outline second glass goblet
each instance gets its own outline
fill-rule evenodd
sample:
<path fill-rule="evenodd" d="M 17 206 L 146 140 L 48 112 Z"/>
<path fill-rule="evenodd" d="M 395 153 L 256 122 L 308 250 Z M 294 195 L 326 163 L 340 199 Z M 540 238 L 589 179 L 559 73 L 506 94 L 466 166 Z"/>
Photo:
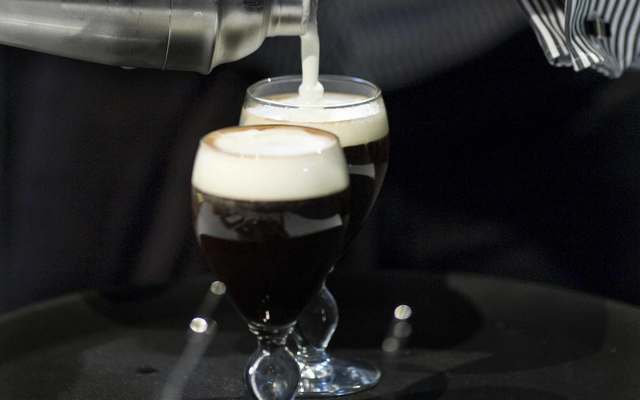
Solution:
<path fill-rule="evenodd" d="M 301 83 L 301 76 L 288 76 L 266 79 L 255 84 L 248 89 L 240 121 L 241 125 L 272 124 L 276 123 L 309 126 L 329 131 L 339 137 L 348 163 L 351 185 L 351 219 L 347 234 L 347 243 L 355 238 L 371 210 L 380 191 L 387 170 L 389 155 L 389 128 L 385 106 L 380 89 L 370 82 L 348 76 L 321 75 L 320 80 L 326 91 L 321 102 L 309 105 L 301 103 L 298 97 L 298 88 Z M 301 382 L 298 395 L 312 397 L 328 397 L 345 395 L 368 389 L 377 384 L 381 373 L 374 367 L 366 363 L 339 359 L 328 355 L 326 348 L 338 324 L 338 310 L 335 300 L 325 285 L 319 295 L 315 297 L 299 318 L 294 335 L 298 349 L 296 357 L 301 367 Z"/>
<path fill-rule="evenodd" d="M 257 127 L 231 128 L 211 133 L 201 140 L 195 161 L 192 180 L 192 193 L 195 229 L 202 252 L 219 280 L 225 283 L 232 301 L 248 323 L 249 329 L 258 339 L 258 348 L 251 358 L 245 373 L 245 380 L 251 394 L 258 400 L 291 400 L 296 393 L 300 375 L 298 364 L 286 346 L 286 341 L 295 324 L 296 318 L 320 288 L 343 246 L 348 218 L 349 196 L 349 181 L 345 159 L 337 138 L 331 134 L 317 129 L 287 126 L 261 126 Z"/>

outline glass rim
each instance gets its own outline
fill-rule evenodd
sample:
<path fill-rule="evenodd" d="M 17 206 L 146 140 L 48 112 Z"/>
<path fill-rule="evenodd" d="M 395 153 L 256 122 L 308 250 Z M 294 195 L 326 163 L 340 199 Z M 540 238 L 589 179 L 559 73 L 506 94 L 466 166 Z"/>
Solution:
<path fill-rule="evenodd" d="M 281 102 L 268 99 L 254 94 L 259 87 L 286 82 L 302 82 L 302 75 L 287 75 L 263 79 L 251 85 L 246 92 L 247 98 L 261 104 L 280 108 L 305 109 L 340 109 L 366 105 L 378 101 L 382 96 L 382 91 L 378 86 L 371 82 L 364 79 L 351 76 L 343 75 L 321 74 L 318 79 L 323 82 L 349 83 L 367 87 L 373 90 L 373 95 L 368 96 L 364 99 L 341 104 L 331 105 L 304 105 L 288 104 Z"/>
<path fill-rule="evenodd" d="M 201 137 L 199 141 L 199 147 L 205 146 L 214 151 L 229 155 L 245 158 L 253 156 L 235 153 L 222 149 L 215 144 L 215 138 L 229 133 L 256 130 L 260 131 L 272 129 L 299 130 L 303 131 L 309 134 L 327 137 L 333 142 L 326 149 L 341 148 L 340 141 L 336 135 L 328 131 L 317 128 L 299 125 L 281 124 L 269 124 L 267 125 L 251 125 L 231 126 L 211 131 Z M 276 159 L 281 158 L 288 158 L 305 157 L 314 154 L 322 154 L 324 151 L 320 153 L 311 153 L 291 155 L 281 156 L 262 155 L 259 157 L 265 159 L 272 158 Z M 210 138 L 213 138 L 211 143 L 206 140 Z"/>

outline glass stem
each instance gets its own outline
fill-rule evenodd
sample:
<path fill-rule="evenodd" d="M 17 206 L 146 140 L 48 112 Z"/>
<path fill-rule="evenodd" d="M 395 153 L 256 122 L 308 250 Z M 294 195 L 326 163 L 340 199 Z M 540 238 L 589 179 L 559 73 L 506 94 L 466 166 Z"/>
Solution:
<path fill-rule="evenodd" d="M 303 379 L 324 379 L 333 375 L 330 355 L 325 351 L 336 329 L 339 317 L 337 304 L 334 298 L 324 284 L 319 293 L 305 309 L 299 319 L 293 336 L 297 346 L 296 359 L 301 367 L 301 375 Z"/>
<path fill-rule="evenodd" d="M 270 327 L 254 324 L 249 324 L 249 330 L 256 336 L 258 343 L 258 348 L 251 357 L 245 372 L 245 379 L 254 399 L 261 400 L 291 400 L 295 395 L 300 377 L 300 371 L 297 363 L 293 355 L 286 347 L 286 341 L 293 328 L 293 324 L 283 327 Z"/>
<path fill-rule="evenodd" d="M 251 324 L 250 322 L 249 327 L 250 332 L 256 336 L 259 346 L 267 350 L 276 347 L 286 346 L 286 340 L 293 330 L 295 323 L 284 327 L 272 327 L 256 324 Z"/>

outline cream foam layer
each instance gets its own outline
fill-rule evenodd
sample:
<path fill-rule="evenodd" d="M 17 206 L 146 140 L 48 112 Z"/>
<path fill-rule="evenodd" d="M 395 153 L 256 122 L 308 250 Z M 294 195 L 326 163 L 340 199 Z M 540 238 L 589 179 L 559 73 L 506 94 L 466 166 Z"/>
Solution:
<path fill-rule="evenodd" d="M 297 94 L 278 95 L 267 99 L 274 104 L 256 104 L 243 109 L 240 121 L 241 125 L 290 124 L 307 126 L 322 129 L 333 133 L 338 136 L 343 147 L 349 147 L 364 144 L 378 140 L 388 135 L 389 129 L 385 106 L 382 100 L 360 104 L 367 99 L 363 96 L 330 92 L 325 93 L 321 101 L 311 106 L 302 104 Z M 340 106 L 343 108 L 326 108 Z"/>
<path fill-rule="evenodd" d="M 193 186 L 204 193 L 230 199 L 250 201 L 294 201 L 321 197 L 345 191 L 349 185 L 346 163 L 344 156 L 335 138 L 329 135 L 317 133 L 297 127 L 275 127 L 258 129 L 231 129 L 212 133 L 202 140 L 195 160 L 192 181 Z"/>

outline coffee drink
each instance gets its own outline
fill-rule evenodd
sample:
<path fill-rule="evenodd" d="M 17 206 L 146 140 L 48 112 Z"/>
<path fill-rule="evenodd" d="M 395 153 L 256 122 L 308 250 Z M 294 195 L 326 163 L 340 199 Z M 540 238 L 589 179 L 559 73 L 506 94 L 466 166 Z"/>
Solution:
<path fill-rule="evenodd" d="M 201 142 L 196 159 L 192 178 L 194 223 L 197 236 L 205 257 L 219 279 L 225 283 L 236 306 L 249 321 L 276 326 L 290 325 L 320 288 L 330 268 L 344 245 L 344 237 L 348 220 L 349 184 L 345 160 L 337 140 L 333 135 L 314 129 L 287 126 L 262 126 L 258 127 L 232 128 L 216 132 L 205 137 Z"/>

